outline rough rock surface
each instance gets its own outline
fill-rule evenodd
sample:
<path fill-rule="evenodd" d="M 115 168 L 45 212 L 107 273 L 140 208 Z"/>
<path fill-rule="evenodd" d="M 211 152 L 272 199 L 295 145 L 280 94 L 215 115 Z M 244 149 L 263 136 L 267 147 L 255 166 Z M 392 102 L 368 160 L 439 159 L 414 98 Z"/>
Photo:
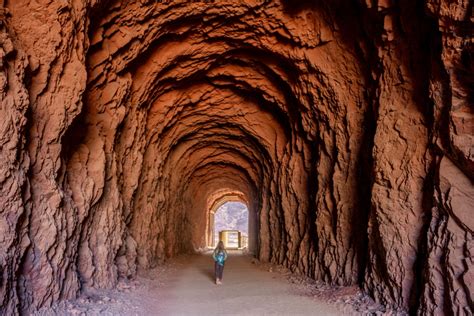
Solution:
<path fill-rule="evenodd" d="M 358 285 L 377 301 L 393 309 L 423 314 L 472 314 L 474 178 L 473 3 L 467 0 L 279 1 L 266 0 L 178 1 L 68 0 L 60 1 L 0 0 L 0 311 L 9 314 L 34 311 L 57 301 L 72 298 L 88 288 L 113 288 L 119 280 L 134 278 L 138 269 L 149 269 L 165 259 L 206 245 L 206 231 L 212 206 L 228 197 L 246 203 L 249 209 L 249 243 L 258 258 L 333 285 Z"/>

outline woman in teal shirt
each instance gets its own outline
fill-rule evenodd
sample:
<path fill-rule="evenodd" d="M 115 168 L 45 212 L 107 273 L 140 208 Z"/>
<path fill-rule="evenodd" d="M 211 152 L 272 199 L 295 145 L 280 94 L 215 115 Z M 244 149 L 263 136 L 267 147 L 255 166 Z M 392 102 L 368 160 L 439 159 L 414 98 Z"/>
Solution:
<path fill-rule="evenodd" d="M 215 275 L 216 283 L 217 285 L 222 284 L 223 271 L 225 262 L 227 258 L 227 252 L 222 241 L 219 241 L 218 245 L 217 246 L 214 251 L 212 256 L 215 262 Z"/>

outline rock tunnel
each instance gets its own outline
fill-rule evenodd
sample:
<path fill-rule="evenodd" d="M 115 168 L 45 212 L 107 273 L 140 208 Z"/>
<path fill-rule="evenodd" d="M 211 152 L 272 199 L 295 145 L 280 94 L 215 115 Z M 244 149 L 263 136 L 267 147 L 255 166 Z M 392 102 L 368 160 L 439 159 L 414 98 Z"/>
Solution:
<path fill-rule="evenodd" d="M 128 279 L 180 253 L 191 252 L 209 243 L 209 219 L 218 204 L 232 200 L 246 203 L 250 216 L 250 249 L 259 260 L 280 264 L 306 276 L 335 285 L 358 285 L 378 302 L 412 314 L 472 314 L 474 194 L 472 1 L 458 0 L 286 1 L 260 0 L 236 1 L 4 0 L 0 4 L 0 306 L 6 314 L 28 313 L 61 300 L 73 298 L 86 288 L 113 288 L 120 279 Z"/>

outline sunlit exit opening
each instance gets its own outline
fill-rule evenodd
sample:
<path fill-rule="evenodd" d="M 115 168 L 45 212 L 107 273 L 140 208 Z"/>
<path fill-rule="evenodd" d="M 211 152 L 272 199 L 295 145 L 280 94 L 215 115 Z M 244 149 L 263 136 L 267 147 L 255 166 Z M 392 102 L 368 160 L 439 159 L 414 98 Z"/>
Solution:
<path fill-rule="evenodd" d="M 214 245 L 216 245 L 220 239 L 228 249 L 244 249 L 248 247 L 249 216 L 249 212 L 247 206 L 241 202 L 235 202 L 227 202 L 221 205 L 216 211 L 214 215 Z"/>

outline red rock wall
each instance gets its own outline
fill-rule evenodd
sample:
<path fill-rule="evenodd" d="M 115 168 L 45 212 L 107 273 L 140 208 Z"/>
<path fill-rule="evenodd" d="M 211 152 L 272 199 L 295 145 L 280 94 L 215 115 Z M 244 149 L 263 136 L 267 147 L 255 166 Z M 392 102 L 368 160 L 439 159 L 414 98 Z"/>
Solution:
<path fill-rule="evenodd" d="M 210 206 L 233 193 L 248 201 L 255 256 L 333 284 L 358 284 L 378 301 L 396 309 L 423 314 L 472 314 L 472 266 L 474 190 L 473 128 L 472 3 L 465 1 L 313 1 L 204 1 L 199 3 L 142 1 L 57 1 L 33 2 L 21 0 L 1 2 L 0 37 L 0 137 L 0 234 L 0 305 L 5 313 L 27 312 L 77 295 L 82 288 L 112 288 L 120 278 L 133 278 L 139 269 L 147 269 L 173 255 L 205 246 Z"/>

